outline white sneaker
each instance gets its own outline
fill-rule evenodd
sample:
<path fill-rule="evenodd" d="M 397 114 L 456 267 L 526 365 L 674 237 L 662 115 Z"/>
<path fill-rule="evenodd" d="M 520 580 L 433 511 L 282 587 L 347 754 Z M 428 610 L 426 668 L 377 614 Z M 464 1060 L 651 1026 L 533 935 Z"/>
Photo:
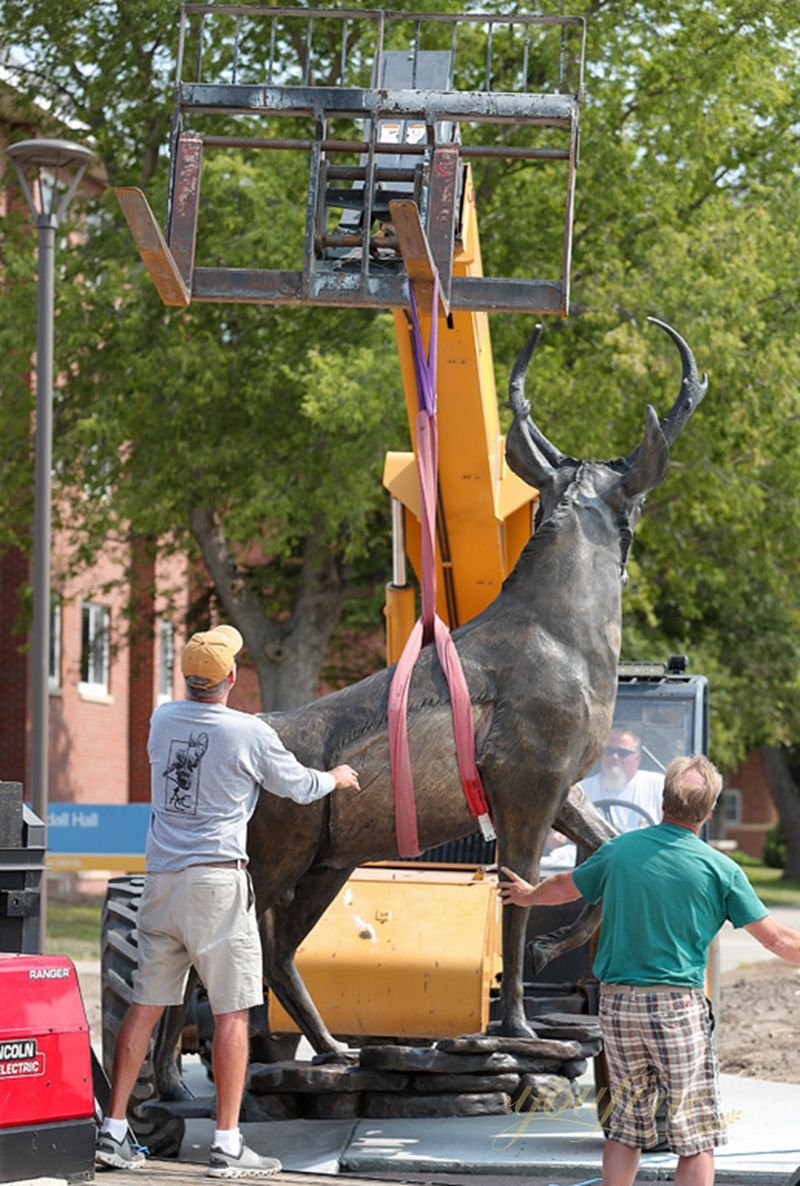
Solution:
<path fill-rule="evenodd" d="M 100 1167 L 129 1170 L 139 1169 L 145 1164 L 146 1158 L 144 1148 L 134 1143 L 127 1133 L 120 1142 L 116 1140 L 109 1133 L 98 1133 L 96 1138 L 95 1155 L 95 1164 Z"/>
<path fill-rule="evenodd" d="M 272 1176 L 280 1172 L 283 1167 L 278 1159 L 260 1155 L 248 1148 L 242 1139 L 239 1155 L 229 1154 L 217 1146 L 211 1146 L 207 1176 L 215 1178 L 259 1178 Z"/>

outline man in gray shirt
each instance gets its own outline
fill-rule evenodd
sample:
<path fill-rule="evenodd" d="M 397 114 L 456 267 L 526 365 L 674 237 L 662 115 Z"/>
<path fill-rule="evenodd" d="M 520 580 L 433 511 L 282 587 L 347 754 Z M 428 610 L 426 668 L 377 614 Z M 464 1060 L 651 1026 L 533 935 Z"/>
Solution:
<path fill-rule="evenodd" d="M 340 789 L 358 789 L 358 774 L 346 764 L 325 772 L 304 767 L 282 744 L 276 732 L 258 717 L 226 707 L 236 679 L 236 657 L 244 642 L 234 627 L 222 626 L 191 636 L 180 660 L 186 683 L 186 700 L 162 704 L 152 716 L 148 748 L 151 767 L 152 815 L 146 850 L 146 879 L 137 920 L 139 962 L 131 1006 L 120 1028 L 112 1077 L 111 1103 L 97 1139 L 96 1162 L 105 1167 L 131 1169 L 143 1163 L 144 1155 L 129 1139 L 126 1117 L 128 1101 L 144 1059 L 152 1030 L 167 1006 L 181 1004 L 190 968 L 194 965 L 207 990 L 215 1021 L 212 1066 L 217 1095 L 217 1119 L 208 1172 L 211 1177 L 264 1177 L 280 1172 L 280 1161 L 256 1154 L 245 1145 L 237 1124 L 248 1064 L 249 1008 L 263 1002 L 262 955 L 246 853 L 247 825 L 262 789 L 305 805 Z"/>

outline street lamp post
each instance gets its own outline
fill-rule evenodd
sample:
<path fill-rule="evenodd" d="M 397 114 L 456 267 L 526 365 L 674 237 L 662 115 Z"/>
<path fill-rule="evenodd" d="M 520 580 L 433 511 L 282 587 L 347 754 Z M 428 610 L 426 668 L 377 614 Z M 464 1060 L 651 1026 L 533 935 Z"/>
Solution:
<path fill-rule="evenodd" d="M 38 232 L 35 467 L 33 559 L 33 634 L 31 799 L 34 811 L 46 824 L 49 798 L 49 688 L 51 509 L 54 290 L 56 231 L 94 153 L 81 145 L 63 140 L 38 139 L 16 142 L 5 150 L 12 162 Z M 43 876 L 41 893 L 39 950 L 43 945 L 46 916 L 45 882 Z"/>

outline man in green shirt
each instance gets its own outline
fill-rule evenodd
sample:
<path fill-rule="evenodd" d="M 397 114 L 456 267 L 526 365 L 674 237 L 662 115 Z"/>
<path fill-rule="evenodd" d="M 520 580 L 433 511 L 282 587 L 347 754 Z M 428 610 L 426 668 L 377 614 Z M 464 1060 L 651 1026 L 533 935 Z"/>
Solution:
<path fill-rule="evenodd" d="M 800 965 L 800 933 L 773 920 L 740 869 L 732 860 L 700 840 L 699 831 L 713 811 L 723 783 L 716 768 L 704 757 L 675 758 L 665 773 L 662 823 L 611 839 L 575 870 L 554 875 L 534 887 L 507 868 L 500 892 L 505 906 L 553 905 L 583 897 L 592 904 L 602 900 L 603 924 L 593 969 L 601 984 L 600 1011 L 613 1106 L 603 1160 L 603 1186 L 633 1186 L 641 1150 L 656 1144 L 655 1113 L 660 1092 L 667 1095 L 667 1139 L 678 1158 L 674 1186 L 711 1186 L 714 1179 L 714 1147 L 726 1142 L 719 1106 L 717 1058 L 711 1037 L 713 1023 L 703 989 L 708 945 L 726 920 L 746 929 L 771 953 Z"/>

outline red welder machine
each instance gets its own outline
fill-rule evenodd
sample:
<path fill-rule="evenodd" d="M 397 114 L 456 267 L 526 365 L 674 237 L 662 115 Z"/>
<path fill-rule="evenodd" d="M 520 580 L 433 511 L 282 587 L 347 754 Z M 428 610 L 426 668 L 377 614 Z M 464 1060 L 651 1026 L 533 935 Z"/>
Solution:
<path fill-rule="evenodd" d="M 77 1182 L 94 1178 L 95 1109 L 89 1029 L 74 965 L 67 957 L 0 953 L 0 1182 L 5 1183 L 25 1178 L 56 1177 Z"/>
<path fill-rule="evenodd" d="M 23 802 L 21 784 L 0 781 L 0 1184 L 31 1178 L 54 1177 L 76 1182 L 94 1178 L 95 1096 L 103 1103 L 102 1069 L 91 1054 L 89 1030 L 75 968 L 67 957 L 39 955 L 41 886 L 45 864 L 45 825 Z"/>

